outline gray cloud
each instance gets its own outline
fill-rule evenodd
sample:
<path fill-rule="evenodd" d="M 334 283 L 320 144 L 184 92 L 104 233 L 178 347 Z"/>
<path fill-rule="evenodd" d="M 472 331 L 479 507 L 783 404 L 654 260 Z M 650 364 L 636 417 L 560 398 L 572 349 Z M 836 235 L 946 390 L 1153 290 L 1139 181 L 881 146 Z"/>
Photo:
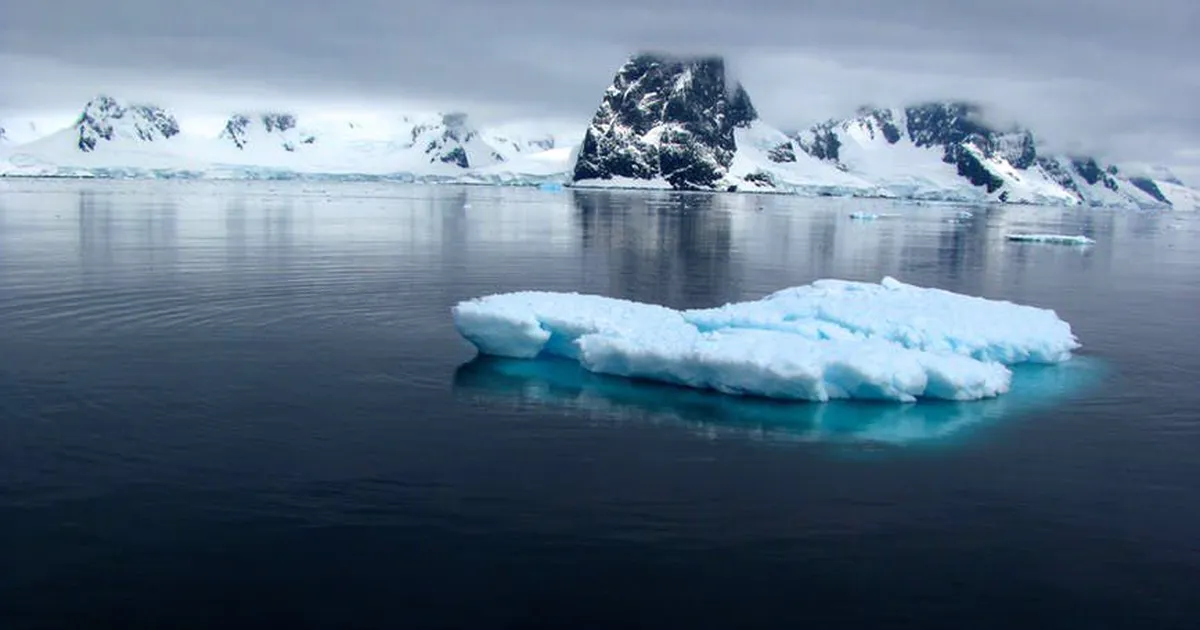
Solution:
<path fill-rule="evenodd" d="M 96 91 L 162 100 L 177 108 L 229 109 L 242 102 L 369 103 L 382 108 L 415 101 L 465 109 L 484 118 L 551 115 L 587 119 L 616 68 L 630 51 L 644 48 L 725 54 L 767 120 L 791 128 L 850 112 L 861 103 L 887 105 L 931 98 L 965 97 L 993 105 L 997 116 L 1027 123 L 1053 145 L 1096 151 L 1114 158 L 1189 162 L 1200 142 L 1200 46 L 1193 32 L 1200 23 L 1200 4 L 1193 0 L 1007 0 L 999 3 L 956 0 L 774 0 L 756 3 L 707 0 L 610 0 L 603 2 L 448 0 L 421 3 L 390 0 L 110 0 L 100 5 L 80 0 L 10 0 L 0 20 L 0 110 L 75 109 Z"/>

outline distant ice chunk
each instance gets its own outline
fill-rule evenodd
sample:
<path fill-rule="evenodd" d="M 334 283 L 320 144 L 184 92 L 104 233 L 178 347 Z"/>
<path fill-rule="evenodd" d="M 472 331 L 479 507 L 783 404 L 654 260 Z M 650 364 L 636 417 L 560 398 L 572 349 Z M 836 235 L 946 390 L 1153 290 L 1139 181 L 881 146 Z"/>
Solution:
<path fill-rule="evenodd" d="M 762 300 L 703 310 L 679 311 L 655 305 L 574 293 L 524 292 L 493 295 L 462 302 L 453 308 L 454 325 L 483 354 L 519 358 L 553 355 L 573 359 L 592 372 L 667 382 L 728 393 L 785 399 L 823 401 L 839 398 L 871 399 L 910 402 L 922 398 L 975 400 L 1007 393 L 1012 375 L 1004 363 L 1063 361 L 1078 344 L 1067 325 L 1051 311 L 907 285 L 887 277 L 879 284 L 826 280 L 776 293 Z"/>
<path fill-rule="evenodd" d="M 1068 235 L 1041 233 L 1010 233 L 1006 235 L 1006 239 L 1010 241 L 1021 242 L 1030 242 L 1054 244 L 1081 245 L 1090 245 L 1095 243 L 1095 240 L 1082 235 Z"/>
<path fill-rule="evenodd" d="M 894 213 L 875 213 L 869 212 L 857 211 L 850 214 L 850 218 L 856 220 L 864 220 L 868 221 L 885 218 L 897 218 L 901 215 Z"/>

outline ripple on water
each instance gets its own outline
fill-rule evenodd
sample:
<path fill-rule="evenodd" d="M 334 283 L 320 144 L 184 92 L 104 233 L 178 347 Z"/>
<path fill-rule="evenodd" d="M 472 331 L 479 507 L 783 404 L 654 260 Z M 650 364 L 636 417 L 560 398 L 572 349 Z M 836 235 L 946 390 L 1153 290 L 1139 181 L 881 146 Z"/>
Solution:
<path fill-rule="evenodd" d="M 48 285 L 42 274 L 10 274 L 5 280 L 5 299 L 0 302 L 0 317 L 11 332 L 25 334 L 69 330 L 77 334 L 103 335 L 130 330 L 148 334 L 242 326 L 268 327 L 301 323 L 316 326 L 350 325 L 366 322 L 381 323 L 400 317 L 407 319 L 429 319 L 432 315 L 396 298 L 396 274 L 393 270 L 345 266 L 317 265 L 300 272 L 280 273 L 264 268 L 224 277 L 190 270 L 165 277 L 149 273 L 142 276 L 108 278 L 86 283 L 78 281 Z"/>

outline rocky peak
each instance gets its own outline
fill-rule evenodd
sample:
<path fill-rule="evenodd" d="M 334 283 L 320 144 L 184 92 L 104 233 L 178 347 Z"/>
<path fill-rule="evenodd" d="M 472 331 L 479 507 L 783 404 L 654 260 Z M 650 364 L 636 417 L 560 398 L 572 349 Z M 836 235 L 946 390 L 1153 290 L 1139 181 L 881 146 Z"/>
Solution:
<path fill-rule="evenodd" d="M 95 150 L 100 140 L 111 141 L 119 137 L 148 142 L 170 138 L 180 133 L 177 120 L 163 109 L 154 105 L 144 104 L 124 105 L 110 96 L 100 95 L 90 101 L 85 107 L 76 123 L 79 135 L 77 144 L 79 149 L 86 152 Z"/>
<path fill-rule="evenodd" d="M 415 125 L 411 132 L 412 146 L 420 148 L 429 158 L 430 163 L 439 162 L 465 168 L 475 167 L 502 161 L 503 157 L 483 141 L 478 132 L 469 122 L 467 114 L 460 112 L 452 112 L 439 115 L 437 119 Z"/>
<path fill-rule="evenodd" d="M 575 180 L 604 179 L 619 177 L 648 180 L 660 177 L 677 189 L 711 189 L 727 172 L 736 149 L 734 130 L 757 120 L 757 113 L 742 85 L 728 82 L 724 60 L 719 57 L 686 58 L 643 52 L 632 57 L 619 69 L 606 92 L 585 136 L 573 174 Z"/>
<path fill-rule="evenodd" d="M 229 118 L 219 137 L 230 141 L 239 149 L 244 149 L 247 145 L 252 143 L 255 136 L 266 134 L 271 144 L 278 143 L 281 147 L 290 152 L 296 151 L 298 145 L 315 143 L 316 137 L 310 134 L 299 133 L 297 126 L 297 118 L 294 114 L 278 112 L 265 112 L 256 114 L 235 114 Z"/>
<path fill-rule="evenodd" d="M 295 115 L 287 113 L 267 113 L 261 115 L 261 120 L 265 129 L 269 132 L 276 131 L 286 131 L 296 127 L 296 119 Z"/>

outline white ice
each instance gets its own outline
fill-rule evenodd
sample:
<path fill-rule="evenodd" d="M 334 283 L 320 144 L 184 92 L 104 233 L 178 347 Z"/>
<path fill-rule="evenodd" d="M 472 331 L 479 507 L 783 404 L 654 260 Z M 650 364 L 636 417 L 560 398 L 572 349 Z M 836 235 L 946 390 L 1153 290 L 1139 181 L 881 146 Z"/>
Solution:
<path fill-rule="evenodd" d="M 907 285 L 887 277 L 879 284 L 824 280 L 779 292 L 759 301 L 731 304 L 715 309 L 678 311 L 660 306 L 591 295 L 538 292 L 499 294 L 462 302 L 452 309 L 456 327 L 481 353 L 519 358 L 555 355 L 576 360 L 589 371 L 666 382 L 736 394 L 819 401 L 841 398 L 871 399 L 910 402 L 922 398 L 976 400 L 1008 392 L 1012 376 L 1005 363 L 1065 361 L 1078 344 L 1069 327 L 1051 311 Z"/>
<path fill-rule="evenodd" d="M 1055 244 L 1080 245 L 1090 245 L 1095 243 L 1095 240 L 1085 236 L 1079 235 L 1073 235 L 1026 233 L 1010 233 L 1005 236 L 1007 240 L 1018 242 L 1029 242 Z"/>

